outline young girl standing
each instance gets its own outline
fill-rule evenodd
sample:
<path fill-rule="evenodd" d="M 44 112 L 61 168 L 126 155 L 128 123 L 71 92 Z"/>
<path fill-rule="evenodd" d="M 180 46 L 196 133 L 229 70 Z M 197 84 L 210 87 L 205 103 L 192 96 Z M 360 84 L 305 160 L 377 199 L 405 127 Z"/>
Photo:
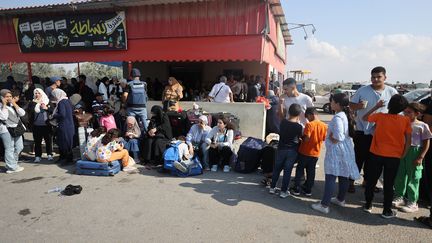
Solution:
<path fill-rule="evenodd" d="M 113 115 L 114 111 L 109 105 L 105 105 L 103 109 L 103 114 L 99 121 L 100 126 L 101 126 L 105 127 L 107 131 L 117 128 L 116 125 L 115 120 Z"/>
<path fill-rule="evenodd" d="M 355 180 L 361 178 L 355 162 L 355 157 L 352 137 L 354 134 L 354 120 L 351 115 L 348 105 L 349 105 L 349 100 L 347 95 L 343 93 L 339 93 L 334 95 L 331 102 L 331 107 L 335 114 L 328 126 L 327 136 L 325 141 L 326 151 L 324 162 L 325 178 L 325 185 L 324 194 L 321 201 L 315 204 L 312 204 L 312 208 L 323 213 L 329 213 L 329 207 L 330 203 L 344 207 L 345 205 L 345 195 L 348 190 L 350 179 Z M 338 197 L 332 197 L 335 189 L 336 182 L 336 178 L 338 178 L 339 186 Z"/>
<path fill-rule="evenodd" d="M 423 104 L 415 103 L 410 103 L 403 113 L 410 119 L 412 131 L 411 138 L 411 145 L 406 155 L 401 159 L 395 181 L 395 197 L 392 204 L 397 207 L 401 207 L 401 211 L 409 213 L 418 211 L 418 207 L 417 202 L 419 198 L 419 186 L 423 168 L 422 163 L 425 156 L 429 148 L 429 140 L 432 136 L 429 126 L 423 122 L 416 119 L 424 110 Z M 405 193 L 407 196 L 407 204 L 404 199 Z"/>

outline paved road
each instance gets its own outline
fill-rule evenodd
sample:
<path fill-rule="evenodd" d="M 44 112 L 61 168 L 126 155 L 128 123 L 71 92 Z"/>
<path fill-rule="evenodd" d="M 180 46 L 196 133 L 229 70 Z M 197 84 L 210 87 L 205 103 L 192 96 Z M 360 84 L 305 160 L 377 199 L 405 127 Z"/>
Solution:
<path fill-rule="evenodd" d="M 323 183 L 323 157 L 321 157 L 312 198 L 292 197 L 284 199 L 268 194 L 267 189 L 259 185 L 262 176 L 258 173 L 249 174 L 227 173 L 206 173 L 198 177 L 178 178 L 160 174 L 140 167 L 139 173 L 130 174 L 121 173 L 113 177 L 102 177 L 80 176 L 73 174 L 73 167 L 62 168 L 50 163 L 24 163 L 25 170 L 21 173 L 10 175 L 0 172 L 0 230 L 1 242 L 192 242 L 353 242 L 357 241 L 370 242 L 431 242 L 432 231 L 424 228 L 412 221 L 412 217 L 426 214 L 427 210 L 422 208 L 419 213 L 409 215 L 400 213 L 400 218 L 388 220 L 380 219 L 381 206 L 377 204 L 372 216 L 359 210 L 363 202 L 362 191 L 359 187 L 357 193 L 348 195 L 348 208 L 338 208 L 332 207 L 330 215 L 323 215 L 310 209 L 310 204 L 318 199 L 322 195 Z M 48 189 L 68 184 L 79 184 L 83 186 L 83 192 L 79 195 L 68 197 L 59 197 L 56 193 L 47 194 Z M 381 193 L 377 195 L 376 201 L 380 202 L 383 198 Z M 322 120 L 329 120 L 330 116 L 322 114 Z"/>

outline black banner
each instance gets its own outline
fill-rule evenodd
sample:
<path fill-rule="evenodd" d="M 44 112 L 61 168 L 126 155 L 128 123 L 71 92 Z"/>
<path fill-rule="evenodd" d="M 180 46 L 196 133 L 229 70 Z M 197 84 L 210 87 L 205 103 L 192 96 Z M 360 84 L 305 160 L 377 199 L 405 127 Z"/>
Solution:
<path fill-rule="evenodd" d="M 125 11 L 114 13 L 106 13 L 70 16 L 61 17 L 59 16 L 52 17 L 26 18 L 14 18 L 14 24 L 17 38 L 21 52 L 25 53 L 32 52 L 44 52 L 74 50 L 126 50 L 127 48 Z"/>

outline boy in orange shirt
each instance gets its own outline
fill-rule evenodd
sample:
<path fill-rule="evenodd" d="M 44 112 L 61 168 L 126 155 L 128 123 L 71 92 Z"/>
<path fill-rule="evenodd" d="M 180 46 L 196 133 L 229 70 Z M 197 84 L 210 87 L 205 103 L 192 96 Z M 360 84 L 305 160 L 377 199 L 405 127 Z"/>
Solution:
<path fill-rule="evenodd" d="M 320 153 L 323 141 L 325 140 L 327 131 L 327 125 L 323 122 L 319 120 L 318 115 L 316 108 L 312 107 L 308 107 L 305 112 L 305 116 L 309 122 L 305 125 L 303 139 L 299 148 L 298 153 L 298 164 L 296 169 L 296 173 L 294 181 L 295 182 L 295 186 L 291 188 L 291 194 L 298 196 L 302 192 L 307 196 L 311 196 L 311 190 L 313 186 L 315 178 L 315 172 L 316 164 L 318 160 Z M 304 175 L 304 171 L 306 168 L 306 180 L 303 186 L 300 186 L 301 179 Z"/>
<path fill-rule="evenodd" d="M 397 212 L 391 209 L 394 190 L 394 183 L 401 158 L 405 156 L 411 144 L 411 123 L 408 117 L 399 115 L 408 105 L 406 98 L 397 94 L 392 96 L 388 104 L 388 114 L 382 113 L 371 114 L 384 105 L 384 101 L 380 100 L 372 109 L 363 116 L 363 120 L 375 123 L 375 131 L 370 149 L 370 155 L 369 170 L 366 187 L 365 194 L 366 203 L 363 209 L 367 212 L 372 213 L 372 202 L 374 195 L 374 188 L 384 168 L 384 208 L 381 216 L 386 219 L 395 217 Z"/>

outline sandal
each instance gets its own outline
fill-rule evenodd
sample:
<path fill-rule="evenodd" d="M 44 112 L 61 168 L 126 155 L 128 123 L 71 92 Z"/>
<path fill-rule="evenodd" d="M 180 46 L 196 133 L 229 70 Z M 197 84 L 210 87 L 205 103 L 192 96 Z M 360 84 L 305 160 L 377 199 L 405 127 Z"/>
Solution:
<path fill-rule="evenodd" d="M 271 178 L 264 178 L 261 182 L 262 185 L 266 186 L 270 186 L 271 184 Z"/>
<path fill-rule="evenodd" d="M 414 219 L 417 221 L 430 229 L 432 229 L 432 222 L 430 217 L 422 216 L 420 217 L 415 217 Z"/>

